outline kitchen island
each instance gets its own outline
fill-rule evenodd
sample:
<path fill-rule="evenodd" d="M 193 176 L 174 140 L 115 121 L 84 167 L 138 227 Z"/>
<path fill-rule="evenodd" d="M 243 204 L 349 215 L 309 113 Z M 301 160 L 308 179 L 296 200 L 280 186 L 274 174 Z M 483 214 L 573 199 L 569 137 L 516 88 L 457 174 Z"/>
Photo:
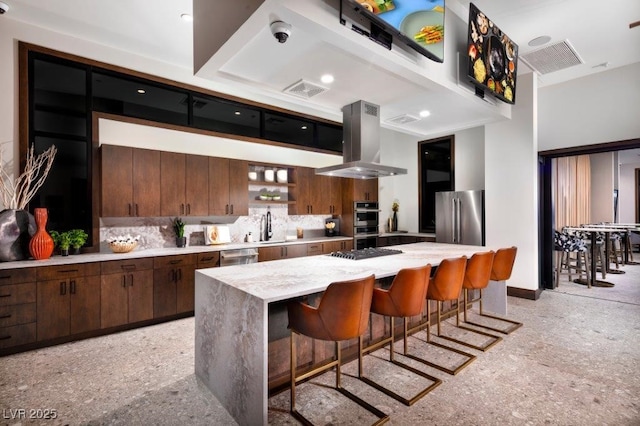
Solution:
<path fill-rule="evenodd" d="M 321 292 L 332 282 L 365 277 L 373 273 L 377 279 L 395 276 L 400 269 L 422 266 L 429 262 L 434 267 L 446 258 L 465 256 L 491 249 L 486 247 L 431 243 L 417 243 L 390 247 L 404 253 L 357 261 L 324 255 L 220 268 L 203 269 L 196 272 L 195 306 L 195 374 L 241 425 L 267 424 L 269 331 L 269 305 Z"/>

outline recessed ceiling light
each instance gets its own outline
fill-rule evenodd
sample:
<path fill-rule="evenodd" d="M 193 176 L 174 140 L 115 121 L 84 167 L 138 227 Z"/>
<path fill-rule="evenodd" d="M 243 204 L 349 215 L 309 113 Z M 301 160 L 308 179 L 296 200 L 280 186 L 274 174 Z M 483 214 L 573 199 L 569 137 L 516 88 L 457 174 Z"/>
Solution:
<path fill-rule="evenodd" d="M 551 39 L 551 37 L 546 35 L 544 35 L 535 38 L 529 41 L 528 44 L 529 46 L 533 47 L 537 46 L 541 46 L 548 43 Z"/>
<path fill-rule="evenodd" d="M 425 117 L 429 117 L 431 115 L 430 111 L 426 110 L 423 110 L 419 112 L 420 117 L 425 118 Z"/>
<path fill-rule="evenodd" d="M 193 21 L 193 19 L 192 15 L 186 13 L 182 13 L 184 14 L 181 14 L 181 17 L 184 21 L 191 22 Z"/>
<path fill-rule="evenodd" d="M 330 74 L 325 74 L 321 76 L 321 82 L 327 84 L 329 84 L 333 82 L 334 80 L 334 76 Z"/>
<path fill-rule="evenodd" d="M 147 92 L 143 89 L 139 89 L 138 88 L 137 93 L 141 94 L 145 94 Z"/>
<path fill-rule="evenodd" d="M 305 125 L 301 126 L 302 131 L 303 130 L 306 130 L 308 128 L 306 127 L 308 126 Z"/>
<path fill-rule="evenodd" d="M 237 115 L 241 115 L 241 112 L 239 111 L 235 111 L 234 114 Z"/>

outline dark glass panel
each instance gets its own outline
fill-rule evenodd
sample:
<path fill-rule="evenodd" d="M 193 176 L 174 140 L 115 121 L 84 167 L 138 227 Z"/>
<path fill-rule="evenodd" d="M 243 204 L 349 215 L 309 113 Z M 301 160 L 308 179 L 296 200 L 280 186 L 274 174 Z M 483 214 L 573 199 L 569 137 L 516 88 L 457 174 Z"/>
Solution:
<path fill-rule="evenodd" d="M 268 140 L 278 141 L 288 143 L 305 146 L 313 146 L 313 122 L 299 118 L 292 117 L 281 114 L 266 112 L 264 114 L 265 119 L 264 128 L 264 138 Z"/>
<path fill-rule="evenodd" d="M 30 203 L 31 208 L 45 207 L 49 210 L 48 229 L 62 231 L 77 228 L 83 229 L 90 234 L 92 228 L 91 219 L 91 195 L 88 183 L 88 174 L 87 141 L 80 141 L 36 136 L 34 140 L 36 154 L 43 152 L 53 144 L 57 147 L 57 153 L 51 171 L 44 184 Z"/>
<path fill-rule="evenodd" d="M 226 101 L 215 98 L 193 95 L 193 125 L 199 128 L 224 133 L 260 138 L 260 111 L 257 109 Z"/>
<path fill-rule="evenodd" d="M 153 121 L 182 125 L 188 125 L 188 97 L 187 92 L 176 89 L 172 90 L 138 80 L 112 76 L 108 74 L 93 72 L 92 79 L 93 109 L 99 111 L 145 119 Z"/>
<path fill-rule="evenodd" d="M 316 124 L 317 134 L 317 148 L 324 149 L 342 153 L 343 149 L 343 132 L 341 126 L 318 123 Z"/>
<path fill-rule="evenodd" d="M 448 139 L 431 142 L 424 142 L 420 144 L 421 200 L 420 213 L 420 232 L 435 232 L 435 192 L 454 190 L 453 162 L 452 163 L 453 139 L 447 138 Z"/>

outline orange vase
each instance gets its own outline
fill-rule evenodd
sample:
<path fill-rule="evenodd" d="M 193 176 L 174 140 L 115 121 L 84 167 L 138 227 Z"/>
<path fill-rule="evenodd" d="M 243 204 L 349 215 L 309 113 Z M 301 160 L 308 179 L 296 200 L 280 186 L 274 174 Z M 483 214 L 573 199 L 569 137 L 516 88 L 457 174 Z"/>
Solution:
<path fill-rule="evenodd" d="M 36 232 L 31 239 L 29 245 L 29 250 L 32 257 L 37 260 L 41 260 L 50 258 L 54 249 L 54 242 L 51 236 L 46 232 L 46 225 L 48 218 L 48 212 L 46 208 L 34 208 L 34 215 L 37 228 Z"/>

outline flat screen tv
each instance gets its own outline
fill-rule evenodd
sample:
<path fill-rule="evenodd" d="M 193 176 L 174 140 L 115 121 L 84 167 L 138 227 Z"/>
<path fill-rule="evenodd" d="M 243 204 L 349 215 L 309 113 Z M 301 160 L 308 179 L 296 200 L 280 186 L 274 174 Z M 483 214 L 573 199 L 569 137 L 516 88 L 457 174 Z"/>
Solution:
<path fill-rule="evenodd" d="M 348 0 L 356 11 L 366 16 L 372 22 L 399 39 L 414 50 L 430 59 L 441 63 L 444 59 L 444 26 L 445 0 Z"/>
<path fill-rule="evenodd" d="M 511 104 L 515 104 L 518 54 L 518 46 L 505 34 L 483 13 L 471 2 L 469 13 L 468 38 L 468 76 L 475 85 L 477 94 L 483 97 L 485 89 L 504 102 Z"/>

